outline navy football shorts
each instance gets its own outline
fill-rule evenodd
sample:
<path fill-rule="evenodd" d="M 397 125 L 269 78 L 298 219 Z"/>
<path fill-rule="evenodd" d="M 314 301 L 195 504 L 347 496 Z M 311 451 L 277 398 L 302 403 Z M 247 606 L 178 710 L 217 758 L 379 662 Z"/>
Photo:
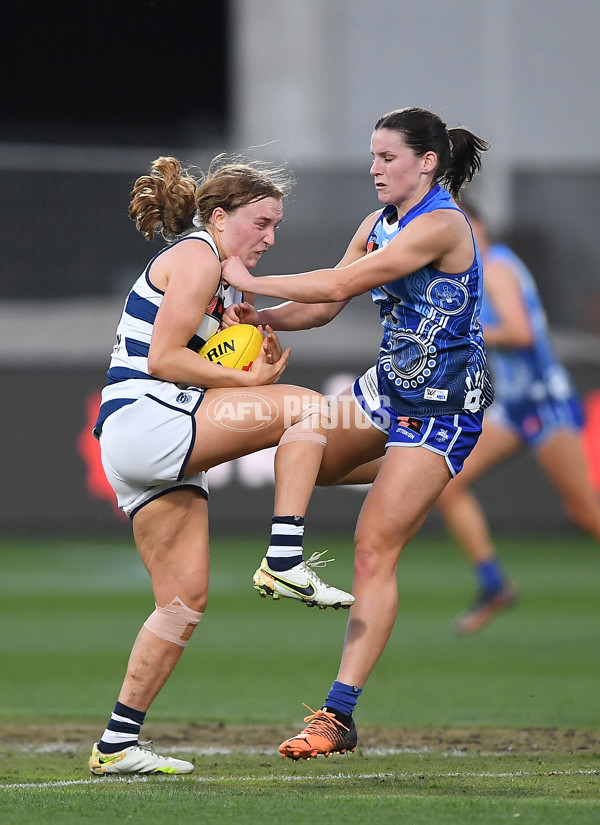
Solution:
<path fill-rule="evenodd" d="M 371 369 L 354 383 L 352 390 L 354 399 L 362 412 L 375 427 L 388 435 L 386 447 L 423 447 L 444 457 L 452 477 L 460 472 L 466 459 L 473 449 L 482 431 L 483 411 L 472 413 L 461 413 L 422 418 L 397 414 L 378 392 L 375 396 L 373 380 L 377 378 Z"/>

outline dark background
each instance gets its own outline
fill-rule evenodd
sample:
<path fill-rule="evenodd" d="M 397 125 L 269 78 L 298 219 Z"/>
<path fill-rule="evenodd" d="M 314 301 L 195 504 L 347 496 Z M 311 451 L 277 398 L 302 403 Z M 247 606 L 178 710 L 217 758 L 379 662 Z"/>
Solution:
<path fill-rule="evenodd" d="M 36 5 L 9 1 L 3 4 L 0 31 L 0 65 L 2 81 L 2 104 L 0 108 L 0 141 L 124 144 L 183 143 L 182 137 L 196 129 L 204 134 L 221 136 L 225 132 L 229 93 L 229 79 L 227 39 L 229 4 L 224 0 L 215 3 L 139 0 L 108 2 L 61 0 Z"/>

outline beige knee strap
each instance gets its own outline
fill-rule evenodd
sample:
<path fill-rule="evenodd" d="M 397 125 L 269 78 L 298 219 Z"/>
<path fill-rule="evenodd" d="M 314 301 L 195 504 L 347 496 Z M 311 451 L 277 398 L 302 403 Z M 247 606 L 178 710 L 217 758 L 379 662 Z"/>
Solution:
<path fill-rule="evenodd" d="M 322 426 L 319 419 L 324 418 L 329 422 L 328 409 L 326 402 L 322 404 L 311 403 L 303 407 L 295 423 L 285 430 L 279 442 L 279 446 L 296 441 L 311 441 L 320 444 L 325 447 L 327 443 L 327 438 L 325 434 L 317 432 L 312 428 Z"/>
<path fill-rule="evenodd" d="M 172 642 L 180 646 L 185 647 L 203 614 L 189 609 L 177 596 L 166 608 L 156 606 L 156 610 L 150 615 L 144 624 L 145 628 L 158 637 L 167 641 Z"/>

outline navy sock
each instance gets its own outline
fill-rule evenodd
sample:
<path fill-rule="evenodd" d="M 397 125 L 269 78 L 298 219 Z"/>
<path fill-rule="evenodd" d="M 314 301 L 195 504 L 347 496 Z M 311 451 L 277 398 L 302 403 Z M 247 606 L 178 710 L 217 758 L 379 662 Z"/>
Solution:
<path fill-rule="evenodd" d="M 129 707 L 117 701 L 115 707 L 102 738 L 98 744 L 99 750 L 103 753 L 115 753 L 138 743 L 140 730 L 147 713 Z"/>
<path fill-rule="evenodd" d="M 354 710 L 357 704 L 358 698 L 362 692 L 362 688 L 351 686 L 335 680 L 328 694 L 324 707 L 327 710 L 334 710 L 346 717 L 351 717 Z"/>
<path fill-rule="evenodd" d="M 297 516 L 277 516 L 272 518 L 272 523 L 270 544 L 266 555 L 268 566 L 275 571 L 285 571 L 303 562 L 303 550 L 304 518 Z"/>
<path fill-rule="evenodd" d="M 498 561 L 495 557 L 485 562 L 480 563 L 476 565 L 476 573 L 482 590 L 489 592 L 495 592 L 501 589 L 504 584 L 504 576 Z"/>

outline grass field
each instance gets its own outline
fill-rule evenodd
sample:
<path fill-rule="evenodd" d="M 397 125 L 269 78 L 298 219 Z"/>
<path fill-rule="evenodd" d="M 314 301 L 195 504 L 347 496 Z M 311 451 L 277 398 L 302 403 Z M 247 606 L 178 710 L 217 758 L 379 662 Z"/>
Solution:
<path fill-rule="evenodd" d="M 293 818 L 293 822 L 465 823 L 521 822 L 548 825 L 600 822 L 600 709 L 598 701 L 600 630 L 598 611 L 599 551 L 591 541 L 571 534 L 558 538 L 505 539 L 498 544 L 506 566 L 520 587 L 520 603 L 475 637 L 459 638 L 452 633 L 452 621 L 472 598 L 473 581 L 466 564 L 445 538 L 421 538 L 408 547 L 399 567 L 400 613 L 391 641 L 364 692 L 356 716 L 360 742 L 355 754 L 295 763 L 278 758 L 278 742 L 300 729 L 305 711 L 302 702 L 319 708 L 335 675 L 347 616 L 345 612 L 310 610 L 296 603 L 261 601 L 247 582 L 262 553 L 260 542 L 239 538 L 213 540 L 210 606 L 176 672 L 149 713 L 143 733 L 162 751 L 194 760 L 197 770 L 190 777 L 91 778 L 86 769 L 90 745 L 101 733 L 116 697 L 131 644 L 143 619 L 154 608 L 148 579 L 131 542 L 0 542 L 0 593 L 2 617 L 0 644 L 0 820 L 3 824 L 141 822 L 278 823 Z M 337 560 L 325 577 L 344 588 L 351 585 L 351 547 L 347 540 L 310 541 L 307 550 L 327 548 Z"/>

